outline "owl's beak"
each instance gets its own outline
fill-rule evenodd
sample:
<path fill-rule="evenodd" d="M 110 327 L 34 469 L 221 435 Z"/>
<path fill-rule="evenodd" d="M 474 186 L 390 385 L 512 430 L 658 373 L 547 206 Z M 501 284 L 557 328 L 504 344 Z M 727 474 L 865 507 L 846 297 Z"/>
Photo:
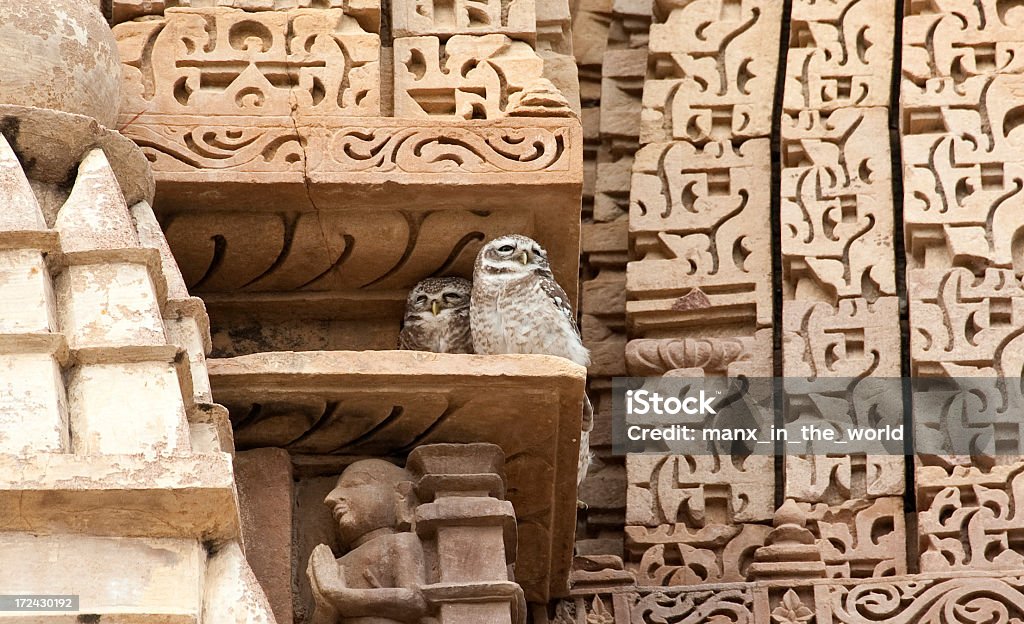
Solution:
<path fill-rule="evenodd" d="M 529 263 L 529 253 L 525 250 L 520 257 L 519 259 L 521 263 L 525 266 Z"/>
<path fill-rule="evenodd" d="M 434 316 L 438 315 L 441 309 L 441 304 L 440 302 L 436 300 L 432 302 L 432 312 Z"/>

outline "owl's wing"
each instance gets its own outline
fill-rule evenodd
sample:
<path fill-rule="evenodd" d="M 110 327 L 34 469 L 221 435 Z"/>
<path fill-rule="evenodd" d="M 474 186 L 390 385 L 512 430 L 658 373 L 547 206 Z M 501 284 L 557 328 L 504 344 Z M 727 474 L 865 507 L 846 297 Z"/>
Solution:
<path fill-rule="evenodd" d="M 562 315 L 568 322 L 572 328 L 576 336 L 580 338 L 580 334 L 576 319 L 567 296 L 564 290 L 554 278 L 553 274 L 549 271 L 544 271 L 540 273 L 540 285 L 542 289 Z"/>

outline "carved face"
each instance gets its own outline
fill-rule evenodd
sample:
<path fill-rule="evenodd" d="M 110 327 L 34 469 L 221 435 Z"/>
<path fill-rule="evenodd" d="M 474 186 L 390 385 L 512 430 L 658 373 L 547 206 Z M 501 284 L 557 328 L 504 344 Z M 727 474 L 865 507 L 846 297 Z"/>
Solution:
<path fill-rule="evenodd" d="M 462 310 L 468 310 L 470 302 L 471 284 L 468 280 L 457 277 L 446 277 L 444 278 L 428 278 L 418 283 L 408 295 L 406 309 L 406 321 L 414 317 L 422 319 L 432 316 L 442 318 L 449 316 Z"/>
<path fill-rule="evenodd" d="M 403 492 L 403 485 L 411 487 L 411 477 L 405 470 L 383 460 L 372 459 L 355 462 L 342 473 L 335 487 L 326 497 L 324 502 L 330 509 L 339 529 L 339 536 L 344 544 L 351 544 L 367 533 L 383 528 L 399 530 L 401 523 L 399 516 L 401 507 L 410 504 Z"/>
<path fill-rule="evenodd" d="M 477 258 L 476 269 L 484 274 L 512 278 L 522 277 L 533 273 L 539 270 L 550 271 L 547 253 L 537 242 L 528 237 L 516 234 L 502 236 L 495 239 L 486 244 L 481 250 Z"/>

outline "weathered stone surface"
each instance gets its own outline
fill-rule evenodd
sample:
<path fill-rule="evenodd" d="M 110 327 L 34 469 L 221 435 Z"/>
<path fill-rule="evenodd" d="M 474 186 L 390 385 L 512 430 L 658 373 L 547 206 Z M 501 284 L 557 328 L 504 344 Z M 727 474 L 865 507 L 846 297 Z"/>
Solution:
<path fill-rule="evenodd" d="M 566 99 L 544 75 L 544 61 L 528 43 L 511 39 L 503 35 L 494 34 L 481 36 L 457 35 L 442 43 L 437 37 L 405 37 L 394 40 L 394 111 L 396 117 L 431 117 L 471 119 L 497 119 L 507 116 L 568 117 L 575 116 Z"/>
<path fill-rule="evenodd" d="M 204 588 L 199 581 L 204 575 L 206 553 L 198 539 L 107 537 L 84 535 L 35 535 L 29 532 L 1 532 L 0 548 L 3 552 L 4 565 L 0 567 L 0 586 L 12 594 L 35 595 L 41 591 L 40 582 L 45 579 L 45 591 L 54 595 L 79 595 L 79 611 L 63 621 L 73 621 L 75 617 L 102 620 L 138 622 L 164 622 L 200 624 Z M 56 614 L 27 617 L 22 613 L 15 615 L 8 613 L 3 620 L 58 622 Z"/>
<path fill-rule="evenodd" d="M 0 453 L 0 531 L 29 531 L 38 534 L 79 533 L 110 536 L 193 537 L 209 540 L 224 540 L 239 535 L 237 505 L 232 476 L 230 455 L 225 453 L 195 454 L 186 456 L 98 455 L 87 456 L 62 453 L 39 453 L 29 457 L 17 457 Z"/>
<path fill-rule="evenodd" d="M 470 356 L 401 352 L 263 354 L 209 362 L 214 396 L 231 409 L 236 425 L 236 441 L 240 448 L 285 444 L 302 436 L 301 443 L 288 445 L 293 452 L 350 455 L 388 455 L 431 442 L 490 442 L 501 446 L 509 460 L 504 468 L 510 485 L 510 499 L 519 518 L 520 560 L 515 577 L 533 601 L 565 592 L 573 535 L 576 473 L 584 370 L 564 359 L 545 356 Z M 255 404 L 263 405 L 257 417 L 247 418 Z M 310 424 L 322 419 L 321 425 L 311 432 Z"/>
<path fill-rule="evenodd" d="M 275 624 L 275 617 L 266 598 L 236 541 L 222 546 L 208 557 L 204 577 L 203 608 L 202 612 L 203 622 L 233 622 L 239 624 Z"/>
<path fill-rule="evenodd" d="M 234 460 L 234 475 L 237 486 L 243 538 L 246 559 L 272 607 L 276 624 L 290 624 L 292 620 L 292 581 L 293 481 L 291 461 L 288 451 L 277 448 L 265 448 L 236 453 Z"/>
<path fill-rule="evenodd" d="M 10 63 L 0 77 L 0 103 L 51 109 L 90 117 L 111 128 L 116 118 L 120 89 L 120 74 L 117 47 L 97 7 L 77 0 L 41 0 L 29 3 L 5 3 L 0 10 L 0 58 L 9 60 L 32 58 L 31 62 Z"/>
<path fill-rule="evenodd" d="M 395 37 L 408 37 L 426 35 L 448 36 L 462 34 L 476 35 L 503 34 L 514 38 L 532 40 L 537 34 L 538 10 L 545 4 L 558 4 L 552 1 L 520 0 L 456 0 L 449 2 L 434 0 L 396 0 L 391 3 L 392 31 Z"/>

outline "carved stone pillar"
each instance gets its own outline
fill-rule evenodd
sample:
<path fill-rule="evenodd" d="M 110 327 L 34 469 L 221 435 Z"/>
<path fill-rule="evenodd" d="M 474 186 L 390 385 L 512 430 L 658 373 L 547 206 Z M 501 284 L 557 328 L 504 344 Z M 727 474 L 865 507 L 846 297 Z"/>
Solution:
<path fill-rule="evenodd" d="M 522 589 L 510 577 L 510 567 L 515 561 L 517 540 L 515 515 L 511 503 L 504 500 L 504 457 L 499 447 L 488 444 L 438 444 L 416 448 L 409 456 L 407 467 L 417 477 L 416 494 L 422 504 L 416 509 L 415 526 L 421 538 L 434 544 L 437 576 L 424 590 L 428 601 L 438 604 L 441 624 L 515 624 L 525 619 Z"/>

